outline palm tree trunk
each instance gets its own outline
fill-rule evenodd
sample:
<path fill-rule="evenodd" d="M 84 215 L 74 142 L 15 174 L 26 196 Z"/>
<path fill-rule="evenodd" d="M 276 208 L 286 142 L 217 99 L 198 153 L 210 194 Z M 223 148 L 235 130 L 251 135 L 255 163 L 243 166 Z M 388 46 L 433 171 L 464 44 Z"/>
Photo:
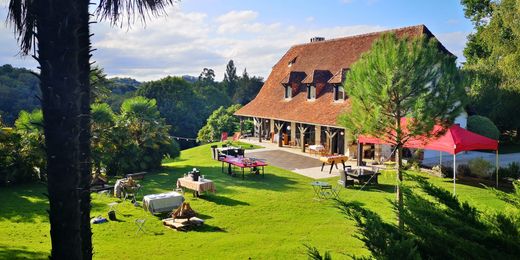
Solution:
<path fill-rule="evenodd" d="M 44 119 L 45 142 L 47 155 L 48 192 L 50 207 L 49 213 L 52 250 L 51 255 L 53 259 L 81 259 L 80 213 L 78 191 L 77 193 L 79 170 L 80 103 L 78 98 L 80 94 L 80 86 L 77 75 L 80 69 L 77 62 L 78 44 L 78 9 L 79 1 L 73 0 L 37 0 L 38 16 L 37 23 L 38 57 L 41 73 L 42 108 Z"/>
<path fill-rule="evenodd" d="M 90 190 L 92 166 L 91 159 L 91 125 L 90 108 L 91 100 L 90 77 L 90 49 L 89 12 L 88 8 L 89 4 L 89 0 L 79 0 L 79 8 L 80 30 L 77 32 L 79 37 L 78 42 L 79 53 L 78 60 L 79 64 L 80 100 L 80 110 L 81 114 L 80 121 L 80 133 L 79 137 L 80 163 L 79 187 L 80 195 L 79 193 L 80 204 L 81 224 L 82 255 L 83 259 L 92 259 L 92 235 L 90 223 L 90 215 L 91 203 Z"/>

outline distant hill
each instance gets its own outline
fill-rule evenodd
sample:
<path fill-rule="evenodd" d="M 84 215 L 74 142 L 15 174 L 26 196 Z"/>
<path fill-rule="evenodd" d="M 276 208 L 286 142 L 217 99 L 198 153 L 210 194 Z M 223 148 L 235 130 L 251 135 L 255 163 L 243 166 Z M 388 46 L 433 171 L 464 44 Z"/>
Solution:
<path fill-rule="evenodd" d="M 31 111 L 40 107 L 40 102 L 38 98 L 41 94 L 39 87 L 39 80 L 30 70 L 23 68 L 15 68 L 8 64 L 7 64 L 0 67 L 0 116 L 3 123 L 12 126 L 18 115 L 21 110 Z"/>
<path fill-rule="evenodd" d="M 190 83 L 195 83 L 198 79 L 199 78 L 194 76 L 188 75 L 184 75 L 180 77 L 183 77 L 181 78 Z"/>

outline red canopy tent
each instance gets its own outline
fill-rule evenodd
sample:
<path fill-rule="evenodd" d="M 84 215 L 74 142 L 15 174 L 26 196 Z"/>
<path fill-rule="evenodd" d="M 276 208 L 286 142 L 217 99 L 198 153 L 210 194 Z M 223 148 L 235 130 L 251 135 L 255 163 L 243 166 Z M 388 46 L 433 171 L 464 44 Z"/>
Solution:
<path fill-rule="evenodd" d="M 463 151 L 480 150 L 492 150 L 496 151 L 497 187 L 498 185 L 498 141 L 480 135 L 467 130 L 461 127 L 457 124 L 454 124 L 447 130 L 445 134 L 439 137 L 422 137 L 410 138 L 403 147 L 412 148 L 434 150 L 441 151 L 453 154 L 453 170 L 454 194 L 455 192 L 456 160 L 456 154 Z M 392 143 L 379 138 L 361 135 L 357 138 L 359 143 L 386 144 L 390 144 Z M 443 130 L 442 127 L 438 125 L 434 127 L 432 134 Z"/>

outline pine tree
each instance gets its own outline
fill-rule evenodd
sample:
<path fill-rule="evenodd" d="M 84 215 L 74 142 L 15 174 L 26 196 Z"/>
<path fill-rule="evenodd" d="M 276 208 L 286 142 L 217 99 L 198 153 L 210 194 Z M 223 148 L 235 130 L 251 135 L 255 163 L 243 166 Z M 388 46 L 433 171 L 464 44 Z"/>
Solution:
<path fill-rule="evenodd" d="M 403 196 L 399 187 L 403 181 L 402 172 L 402 151 L 404 145 L 410 137 L 425 135 L 429 135 L 435 124 L 440 124 L 446 127 L 452 123 L 455 117 L 459 115 L 461 110 L 464 91 L 456 65 L 454 56 L 442 52 L 437 41 L 433 38 L 420 37 L 414 38 L 399 38 L 394 34 L 384 34 L 379 40 L 375 41 L 370 51 L 366 53 L 352 66 L 344 84 L 351 103 L 351 110 L 340 117 L 340 123 L 355 134 L 366 134 L 379 137 L 396 146 L 397 150 L 398 182 L 397 196 L 398 208 L 402 210 Z M 403 226 L 400 216 L 399 227 Z"/>

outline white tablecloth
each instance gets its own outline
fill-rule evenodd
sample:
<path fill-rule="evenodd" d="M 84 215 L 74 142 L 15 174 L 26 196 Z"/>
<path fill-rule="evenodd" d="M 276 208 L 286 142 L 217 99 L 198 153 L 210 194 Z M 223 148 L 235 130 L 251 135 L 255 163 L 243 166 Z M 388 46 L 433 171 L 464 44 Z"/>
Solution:
<path fill-rule="evenodd" d="M 149 211 L 153 214 L 160 212 L 166 212 L 171 211 L 176 208 L 180 206 L 184 201 L 184 197 L 180 193 L 176 192 L 169 192 L 167 193 L 155 194 L 147 195 L 143 197 L 143 205 L 144 209 Z"/>

